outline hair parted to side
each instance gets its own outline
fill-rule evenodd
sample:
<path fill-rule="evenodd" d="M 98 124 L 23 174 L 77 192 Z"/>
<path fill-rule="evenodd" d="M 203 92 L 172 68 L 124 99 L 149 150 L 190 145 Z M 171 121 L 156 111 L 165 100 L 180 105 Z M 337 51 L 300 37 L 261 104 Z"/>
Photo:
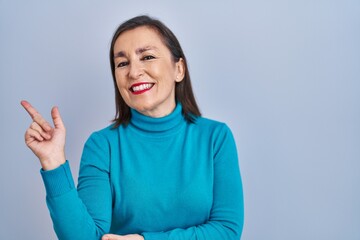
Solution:
<path fill-rule="evenodd" d="M 115 91 L 115 95 L 116 113 L 113 122 L 115 123 L 113 127 L 117 127 L 122 124 L 128 125 L 131 115 L 130 107 L 125 102 L 119 92 L 116 82 L 115 74 L 114 51 L 114 46 L 117 39 L 123 32 L 137 28 L 137 27 L 146 26 L 155 30 L 159 35 L 164 43 L 171 53 L 174 62 L 178 62 L 182 57 L 185 68 L 185 73 L 184 78 L 181 82 L 176 82 L 175 89 L 175 95 L 176 101 L 182 104 L 182 112 L 186 120 L 190 122 L 194 122 L 195 118 L 201 115 L 192 90 L 191 81 L 185 56 L 178 40 L 171 30 L 160 21 L 145 15 L 141 15 L 128 20 L 123 23 L 118 27 L 113 36 L 110 49 L 110 62 Z"/>

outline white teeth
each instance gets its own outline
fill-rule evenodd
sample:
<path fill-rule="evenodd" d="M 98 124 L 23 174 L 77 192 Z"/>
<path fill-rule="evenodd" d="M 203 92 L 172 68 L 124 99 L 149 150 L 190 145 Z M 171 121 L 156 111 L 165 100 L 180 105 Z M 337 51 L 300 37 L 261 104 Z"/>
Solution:
<path fill-rule="evenodd" d="M 138 86 L 132 87 L 132 89 L 134 92 L 141 91 L 145 89 L 150 89 L 152 86 L 152 84 L 143 84 Z"/>

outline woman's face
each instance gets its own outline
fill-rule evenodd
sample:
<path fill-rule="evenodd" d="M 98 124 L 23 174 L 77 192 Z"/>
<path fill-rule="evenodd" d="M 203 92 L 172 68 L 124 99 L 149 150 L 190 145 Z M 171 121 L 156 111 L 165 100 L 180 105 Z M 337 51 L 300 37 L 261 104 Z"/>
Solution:
<path fill-rule="evenodd" d="M 174 61 L 169 50 L 164 44 L 156 31 L 148 27 L 143 26 L 123 32 L 115 41 L 114 48 L 115 75 L 117 86 L 122 97 L 128 106 L 148 116 L 155 117 L 162 117 L 171 113 L 175 107 L 175 83 L 183 80 L 185 70 L 182 58 L 177 62 Z"/>

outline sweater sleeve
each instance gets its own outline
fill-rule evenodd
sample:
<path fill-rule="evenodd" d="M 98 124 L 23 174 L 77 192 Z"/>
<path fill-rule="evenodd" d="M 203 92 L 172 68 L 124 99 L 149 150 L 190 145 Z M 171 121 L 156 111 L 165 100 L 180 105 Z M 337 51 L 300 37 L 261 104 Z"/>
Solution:
<path fill-rule="evenodd" d="M 213 204 L 208 221 L 203 224 L 183 229 L 179 228 L 163 232 L 144 232 L 142 234 L 146 240 L 239 240 L 241 236 L 244 221 L 243 194 L 236 147 L 233 136 L 229 128 L 224 124 L 222 129 L 214 141 L 214 160 L 213 158 L 214 170 L 213 197 Z"/>
<path fill-rule="evenodd" d="M 109 181 L 109 146 L 106 141 L 106 139 L 99 136 L 95 132 L 88 140 L 85 145 L 81 161 L 79 176 L 78 189 L 75 188 L 74 183 L 68 162 L 53 170 L 49 171 L 40 170 L 45 186 L 47 195 L 46 200 L 49 211 L 52 219 L 55 232 L 60 240 L 76 239 L 81 240 L 96 240 L 100 239 L 103 234 L 108 232 L 111 224 L 111 191 Z"/>

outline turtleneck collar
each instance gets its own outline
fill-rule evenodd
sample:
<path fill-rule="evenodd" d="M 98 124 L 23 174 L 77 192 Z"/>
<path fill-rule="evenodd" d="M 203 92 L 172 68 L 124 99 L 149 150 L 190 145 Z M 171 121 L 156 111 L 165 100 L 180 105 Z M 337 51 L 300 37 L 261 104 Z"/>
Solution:
<path fill-rule="evenodd" d="M 182 105 L 178 102 L 173 112 L 166 116 L 158 118 L 155 118 L 144 115 L 134 109 L 131 109 L 131 116 L 130 125 L 134 127 L 138 130 L 145 133 L 160 134 L 170 134 L 180 128 L 182 124 L 186 122 L 184 117 L 182 113 Z"/>

